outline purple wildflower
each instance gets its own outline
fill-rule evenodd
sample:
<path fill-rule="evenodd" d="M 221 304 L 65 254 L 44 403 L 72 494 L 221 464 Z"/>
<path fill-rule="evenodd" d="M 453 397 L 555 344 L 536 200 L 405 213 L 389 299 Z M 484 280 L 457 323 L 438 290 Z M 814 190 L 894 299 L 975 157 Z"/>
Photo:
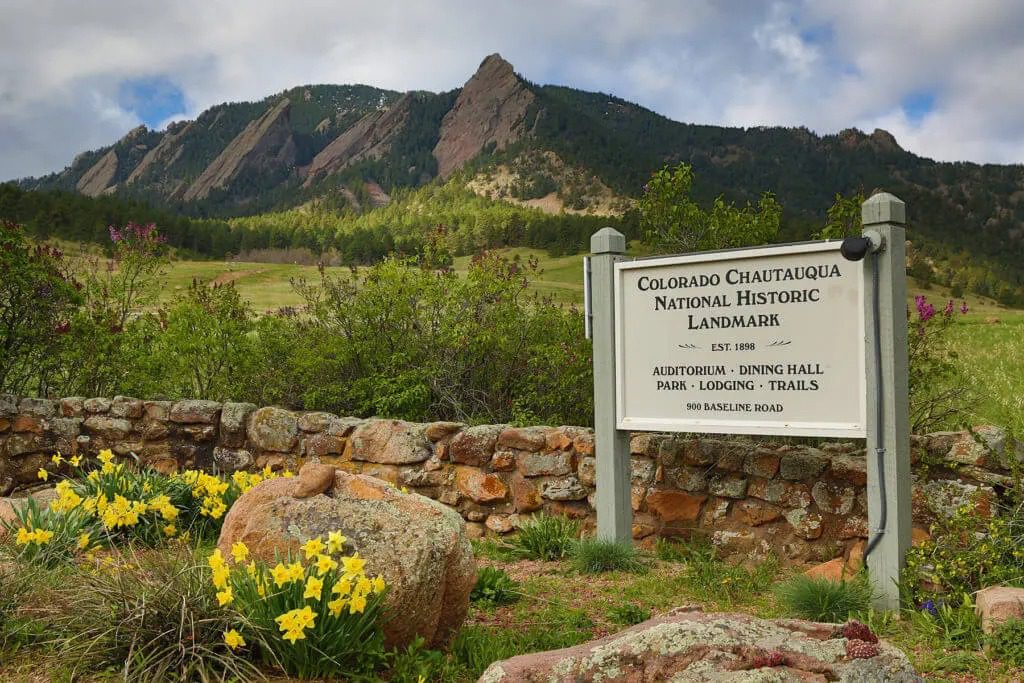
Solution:
<path fill-rule="evenodd" d="M 116 243 L 122 240 L 122 235 L 118 229 L 112 225 L 108 227 L 111 240 Z"/>
<path fill-rule="evenodd" d="M 949 316 L 953 313 L 954 309 L 954 302 L 951 298 L 950 300 L 948 300 L 943 312 L 945 316 Z"/>
<path fill-rule="evenodd" d="M 965 300 L 963 300 L 959 311 L 963 314 L 967 314 L 968 310 L 968 306 Z"/>

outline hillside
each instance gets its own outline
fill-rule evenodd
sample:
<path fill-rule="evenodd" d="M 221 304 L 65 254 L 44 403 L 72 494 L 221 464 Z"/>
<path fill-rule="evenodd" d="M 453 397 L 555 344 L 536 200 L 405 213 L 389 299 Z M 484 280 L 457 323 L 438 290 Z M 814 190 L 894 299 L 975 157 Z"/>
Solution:
<path fill-rule="evenodd" d="M 175 123 L 162 132 L 139 127 L 109 147 L 80 154 L 63 172 L 21 182 L 28 189 L 57 189 L 144 201 L 187 216 L 215 218 L 257 214 L 316 203 L 343 212 L 361 212 L 386 204 L 395 192 L 440 180 L 467 188 L 480 195 L 554 213 L 613 215 L 626 211 L 653 169 L 682 160 L 695 167 L 697 199 L 706 202 L 720 194 L 739 202 L 755 200 L 765 189 L 774 192 L 785 210 L 782 239 L 804 239 L 817 227 L 836 194 L 884 188 L 906 199 L 911 209 L 911 237 L 923 259 L 983 265 L 960 284 L 965 288 L 1006 298 L 1024 284 L 1024 167 L 937 162 L 908 153 L 884 130 L 868 134 L 854 129 L 820 137 L 803 128 L 730 128 L 677 122 L 611 95 L 531 83 L 498 55 L 490 55 L 460 90 L 443 93 L 389 91 L 362 85 L 313 85 L 294 88 L 257 102 L 222 104 L 209 109 L 193 121 Z"/>

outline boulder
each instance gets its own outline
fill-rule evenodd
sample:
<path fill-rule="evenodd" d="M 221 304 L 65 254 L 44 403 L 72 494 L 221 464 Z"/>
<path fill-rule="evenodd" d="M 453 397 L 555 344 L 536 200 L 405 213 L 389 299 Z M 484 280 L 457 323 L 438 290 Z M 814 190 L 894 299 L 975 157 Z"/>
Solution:
<path fill-rule="evenodd" d="M 404 646 L 421 635 L 432 648 L 443 645 L 464 620 L 468 612 L 470 592 L 475 582 L 475 564 L 463 521 L 457 512 L 418 494 L 406 494 L 373 477 L 335 470 L 332 477 L 325 476 L 325 464 L 306 464 L 296 478 L 281 478 L 263 482 L 241 496 L 226 516 L 218 546 L 227 557 L 234 542 L 245 541 L 253 555 L 269 562 L 289 552 L 296 555 L 304 541 L 339 529 L 347 538 L 345 553 L 358 552 L 366 561 L 367 574 L 382 574 L 388 585 L 383 629 L 388 646 Z"/>
<path fill-rule="evenodd" d="M 396 420 L 370 420 L 361 424 L 351 433 L 352 460 L 391 465 L 398 465 L 418 463 L 429 459 L 432 454 L 431 446 L 425 437 L 423 425 Z"/>
<path fill-rule="evenodd" d="M 889 644 L 846 639 L 842 626 L 794 620 L 763 620 L 748 615 L 675 610 L 615 634 L 573 647 L 523 655 L 491 664 L 477 683 L 544 683 L 596 681 L 738 681 L 823 681 L 911 683 L 921 681 L 904 653 Z"/>
<path fill-rule="evenodd" d="M 982 628 L 985 633 L 991 633 L 1002 623 L 1011 619 L 1024 619 L 1024 589 L 1001 586 L 992 586 L 979 591 L 976 596 L 976 612 L 982 621 Z"/>
<path fill-rule="evenodd" d="M 290 452 L 297 444 L 298 427 L 296 416 L 291 412 L 277 407 L 264 407 L 252 412 L 248 422 L 247 432 L 249 441 L 261 450 L 276 452 Z"/>

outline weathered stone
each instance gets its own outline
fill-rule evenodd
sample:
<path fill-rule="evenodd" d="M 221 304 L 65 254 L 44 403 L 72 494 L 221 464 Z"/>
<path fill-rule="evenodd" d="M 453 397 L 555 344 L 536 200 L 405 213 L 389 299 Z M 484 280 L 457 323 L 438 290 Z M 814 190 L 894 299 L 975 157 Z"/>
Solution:
<path fill-rule="evenodd" d="M 775 477 L 778 472 L 780 464 L 780 456 L 776 453 L 768 449 L 759 448 L 746 456 L 743 465 L 743 472 L 749 475 L 759 477 L 770 479 Z"/>
<path fill-rule="evenodd" d="M 270 563 L 289 552 L 295 554 L 306 540 L 318 536 L 325 539 L 330 531 L 340 531 L 347 539 L 345 553 L 357 552 L 365 561 L 368 575 L 382 574 L 388 586 L 382 623 L 387 647 L 403 647 L 419 635 L 431 647 L 441 647 L 461 624 L 468 612 L 469 594 L 475 582 L 475 565 L 463 522 L 455 511 L 424 497 L 401 492 L 373 478 L 339 471 L 327 494 L 295 499 L 296 478 L 265 481 L 244 494 L 227 513 L 218 546 L 227 558 L 234 542 L 245 541 L 254 557 Z"/>
<path fill-rule="evenodd" d="M 585 428 L 572 426 L 561 426 L 546 433 L 545 440 L 545 445 L 550 450 L 573 450 L 576 439 L 588 436 L 592 437 L 592 431 Z"/>
<path fill-rule="evenodd" d="M 18 404 L 17 399 L 15 396 L 8 394 L 0 394 L 0 417 L 13 417 L 18 411 Z"/>
<path fill-rule="evenodd" d="M 102 415 L 92 415 L 84 420 L 83 426 L 91 433 L 100 437 L 109 442 L 126 438 L 132 430 L 132 424 L 128 419 L 109 417 Z"/>
<path fill-rule="evenodd" d="M 425 437 L 432 442 L 436 442 L 459 431 L 465 427 L 463 423 L 443 421 L 438 421 L 426 425 L 424 432 Z"/>
<path fill-rule="evenodd" d="M 298 429 L 296 417 L 293 412 L 274 407 L 265 407 L 253 411 L 248 420 L 247 433 L 249 442 L 258 449 L 266 451 L 281 452 L 288 452 L 295 448 L 297 441 Z"/>
<path fill-rule="evenodd" d="M 541 493 L 542 497 L 551 500 L 559 501 L 574 500 L 581 500 L 587 497 L 587 491 L 580 483 L 576 475 L 560 478 L 547 480 L 542 482 L 541 489 Z"/>
<path fill-rule="evenodd" d="M 716 476 L 711 478 L 708 485 L 708 491 L 713 494 L 718 496 L 736 499 L 745 497 L 749 480 L 745 478 L 732 475 L 725 475 L 723 476 Z"/>
<path fill-rule="evenodd" d="M 552 429 L 549 427 L 506 427 L 497 437 L 496 448 L 508 448 L 531 452 L 541 451 L 545 446 L 547 433 Z"/>
<path fill-rule="evenodd" d="M 355 460 L 395 465 L 422 462 L 430 458 L 432 454 L 431 445 L 424 436 L 422 425 L 396 420 L 371 420 L 361 425 L 354 430 L 350 438 L 350 442 L 352 450 L 351 457 Z"/>
<path fill-rule="evenodd" d="M 502 514 L 494 514 L 488 516 L 485 521 L 485 527 L 496 533 L 503 534 L 511 532 L 514 527 L 511 516 Z"/>
<path fill-rule="evenodd" d="M 866 538 L 868 533 L 868 526 L 866 517 L 859 515 L 846 516 L 842 521 L 838 529 L 837 536 L 841 539 Z"/>
<path fill-rule="evenodd" d="M 172 401 L 156 400 L 151 401 L 144 401 L 144 408 L 146 415 L 150 420 L 165 421 L 169 420 L 170 415 L 170 411 L 174 404 Z"/>
<path fill-rule="evenodd" d="M 749 557 L 750 553 L 756 542 L 756 538 L 754 534 L 748 531 L 720 530 L 716 530 L 711 535 L 711 542 L 715 546 L 725 555 L 743 554 L 744 557 Z"/>
<path fill-rule="evenodd" d="M 631 457 L 630 465 L 631 475 L 631 480 L 634 485 L 643 485 L 653 483 L 656 470 L 655 462 L 649 458 L 641 457 Z"/>
<path fill-rule="evenodd" d="M 348 437 L 360 426 L 367 421 L 358 418 L 350 417 L 336 417 L 327 427 L 325 431 L 329 435 Z"/>
<path fill-rule="evenodd" d="M 489 464 L 491 471 L 510 471 L 516 468 L 517 452 L 510 450 L 496 450 Z"/>
<path fill-rule="evenodd" d="M 123 396 L 115 396 L 111 404 L 110 413 L 113 417 L 119 417 L 133 419 L 137 419 L 143 416 L 144 406 L 143 402 L 139 399 Z"/>
<path fill-rule="evenodd" d="M 994 632 L 999 625 L 1011 619 L 1024 619 L 1024 589 L 1004 586 L 994 586 L 983 589 L 976 594 L 975 607 L 977 615 L 981 618 L 983 632 L 988 633 Z"/>
<path fill-rule="evenodd" d="M 577 474 L 580 481 L 583 485 L 592 487 L 596 485 L 596 458 L 591 456 L 581 458 L 577 468 Z"/>
<path fill-rule="evenodd" d="M 336 417 L 330 413 L 318 411 L 306 412 L 299 415 L 298 420 L 298 428 L 304 432 L 322 432 L 327 428 Z"/>
<path fill-rule="evenodd" d="M 455 482 L 459 492 L 463 495 L 478 503 L 487 503 L 504 500 L 508 494 L 508 490 L 504 483 L 496 475 L 484 473 L 477 468 L 461 466 L 456 468 Z"/>
<path fill-rule="evenodd" d="M 226 402 L 222 405 L 220 417 L 220 441 L 222 445 L 233 448 L 242 448 L 245 444 L 248 418 L 257 407 L 250 403 Z"/>
<path fill-rule="evenodd" d="M 244 449 L 230 448 L 218 446 L 214 448 L 213 455 L 215 465 L 220 472 L 230 473 L 247 469 L 253 465 L 254 461 L 252 453 L 248 450 Z"/>
<path fill-rule="evenodd" d="M 979 514 L 988 517 L 992 514 L 991 505 L 996 493 L 989 487 L 970 484 L 955 480 L 937 480 L 927 482 L 920 486 L 920 491 L 926 501 L 928 506 L 935 514 L 946 518 L 951 517 L 962 506 L 969 505 Z"/>
<path fill-rule="evenodd" d="M 841 556 L 812 567 L 804 572 L 806 576 L 816 579 L 822 579 L 835 582 L 843 581 L 850 577 L 846 561 Z"/>
<path fill-rule="evenodd" d="M 205 400 L 183 400 L 175 403 L 170 411 L 169 419 L 173 422 L 185 424 L 217 424 L 222 405 L 218 402 Z M 280 409 L 267 409 L 271 411 Z"/>
<path fill-rule="evenodd" d="M 329 455 L 340 455 L 345 453 L 346 447 L 348 441 L 345 437 L 335 436 L 325 432 L 311 434 L 304 439 L 304 450 L 306 457 L 321 457 Z"/>
<path fill-rule="evenodd" d="M 44 423 L 42 419 L 36 416 L 25 414 L 19 414 L 13 418 L 11 430 L 17 433 L 29 433 L 42 434 L 44 431 Z"/>
<path fill-rule="evenodd" d="M 397 486 L 399 480 L 400 472 L 399 468 L 393 465 L 372 463 L 365 463 L 362 467 L 362 473 L 390 483 L 391 484 Z"/>
<path fill-rule="evenodd" d="M 849 658 L 846 653 L 847 640 L 839 635 L 835 626 L 785 619 L 773 621 L 740 614 L 705 613 L 684 609 L 678 609 L 617 633 L 570 648 L 522 655 L 491 664 L 477 683 L 511 683 L 587 681 L 747 681 L 751 682 L 815 681 L 916 683 L 921 681 L 904 653 L 884 642 L 879 643 L 879 653 L 869 658 Z M 777 657 L 777 664 L 768 664 Z"/>
<path fill-rule="evenodd" d="M 425 471 L 418 468 L 406 468 L 401 470 L 399 474 L 399 484 L 404 486 L 421 487 L 434 487 L 447 486 L 451 484 L 453 471 L 449 466 L 442 469 L 430 471 Z"/>
<path fill-rule="evenodd" d="M 595 450 L 593 430 L 587 430 L 586 432 L 576 437 L 573 442 L 573 448 L 579 455 L 594 455 Z"/>
<path fill-rule="evenodd" d="M 852 511 L 855 500 L 855 489 L 828 483 L 824 481 L 817 481 L 812 488 L 812 497 L 820 510 L 840 515 L 847 515 Z"/>
<path fill-rule="evenodd" d="M 83 405 L 85 412 L 94 414 L 105 413 L 109 411 L 112 402 L 106 398 L 99 397 L 95 398 L 90 398 L 84 401 Z"/>
<path fill-rule="evenodd" d="M 166 422 L 149 420 L 142 423 L 141 428 L 141 433 L 144 439 L 149 440 L 161 440 L 167 438 L 170 432 L 169 426 Z"/>
<path fill-rule="evenodd" d="M 634 540 L 644 539 L 652 535 L 657 531 L 658 523 L 656 518 L 652 515 L 640 512 L 634 515 L 631 527 L 631 535 Z"/>
<path fill-rule="evenodd" d="M 505 429 L 505 425 L 483 425 L 468 428 L 458 433 L 450 442 L 448 453 L 451 460 L 456 463 L 480 467 L 489 462 L 494 452 L 499 434 Z"/>
<path fill-rule="evenodd" d="M 18 406 L 18 413 L 44 418 L 58 417 L 58 402 L 53 400 L 37 398 L 22 398 Z"/>
<path fill-rule="evenodd" d="M 683 450 L 683 460 L 686 464 L 694 466 L 706 466 L 715 463 L 716 456 L 714 444 L 710 442 L 698 439 L 694 439 L 687 442 Z"/>
<path fill-rule="evenodd" d="M 6 417 L 0 417 L 0 433 L 6 432 L 11 429 L 12 424 L 10 419 Z"/>
<path fill-rule="evenodd" d="M 705 515 L 705 523 L 713 527 L 716 521 L 723 519 L 727 516 L 730 506 L 733 501 L 731 499 L 723 498 L 711 497 L 706 506 Z"/>
<path fill-rule="evenodd" d="M 516 459 L 516 465 L 518 472 L 525 476 L 533 477 L 537 476 L 564 475 L 572 472 L 572 454 L 564 451 L 555 451 L 544 453 L 519 453 Z"/>
<path fill-rule="evenodd" d="M 866 458 L 862 456 L 848 455 L 836 455 L 831 457 L 831 472 L 833 476 L 839 479 L 855 486 L 865 486 L 867 479 L 867 467 Z"/>
<path fill-rule="evenodd" d="M 201 443 L 213 441 L 217 434 L 216 426 L 207 424 L 188 424 L 179 427 L 175 430 L 178 436 L 189 440 L 196 443 Z"/>
<path fill-rule="evenodd" d="M 708 478 L 707 470 L 687 467 L 681 469 L 675 473 L 675 480 L 676 484 L 680 489 L 691 492 L 697 492 L 707 490 Z"/>
<path fill-rule="evenodd" d="M 687 521 L 694 521 L 699 517 L 703 504 L 708 496 L 701 494 L 695 495 L 681 491 L 665 490 L 653 490 L 646 497 L 647 510 L 664 522 Z"/>
<path fill-rule="evenodd" d="M 819 538 L 823 531 L 823 520 L 821 515 L 799 508 L 787 511 L 784 515 L 787 521 L 793 529 L 795 534 L 807 540 L 813 540 Z"/>
<path fill-rule="evenodd" d="M 743 470 L 746 458 L 746 450 L 742 445 L 724 444 L 717 448 L 718 456 L 715 465 L 720 470 L 731 472 L 742 472 Z"/>
<path fill-rule="evenodd" d="M 829 459 L 818 449 L 809 448 L 804 450 L 790 452 L 782 455 L 780 465 L 780 475 L 783 479 L 799 481 L 817 479 L 829 465 Z"/>
<path fill-rule="evenodd" d="M 782 510 L 774 505 L 754 499 L 740 500 L 734 505 L 732 514 L 734 519 L 743 524 L 750 526 L 759 526 L 779 519 L 782 515 Z"/>
<path fill-rule="evenodd" d="M 60 412 L 63 417 L 81 417 L 84 412 L 84 407 L 85 397 L 67 397 L 60 400 Z"/>
<path fill-rule="evenodd" d="M 293 498 L 307 498 L 324 493 L 333 487 L 335 478 L 336 468 L 330 465 L 314 463 L 308 463 L 303 465 L 299 472 L 291 492 Z"/>

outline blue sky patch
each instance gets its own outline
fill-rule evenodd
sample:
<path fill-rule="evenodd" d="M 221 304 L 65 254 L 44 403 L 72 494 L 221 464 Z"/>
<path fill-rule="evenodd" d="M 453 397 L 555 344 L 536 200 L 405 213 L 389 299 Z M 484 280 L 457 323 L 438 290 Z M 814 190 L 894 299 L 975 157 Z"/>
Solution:
<path fill-rule="evenodd" d="M 922 119 L 934 109 L 935 105 L 935 96 L 934 92 L 925 90 L 912 93 L 904 98 L 901 103 L 902 108 L 909 121 L 917 125 Z"/>
<path fill-rule="evenodd" d="M 170 116 L 184 113 L 186 109 L 183 91 L 164 75 L 134 79 L 122 82 L 119 88 L 118 101 L 120 106 L 136 115 L 150 128 L 156 128 Z"/>

